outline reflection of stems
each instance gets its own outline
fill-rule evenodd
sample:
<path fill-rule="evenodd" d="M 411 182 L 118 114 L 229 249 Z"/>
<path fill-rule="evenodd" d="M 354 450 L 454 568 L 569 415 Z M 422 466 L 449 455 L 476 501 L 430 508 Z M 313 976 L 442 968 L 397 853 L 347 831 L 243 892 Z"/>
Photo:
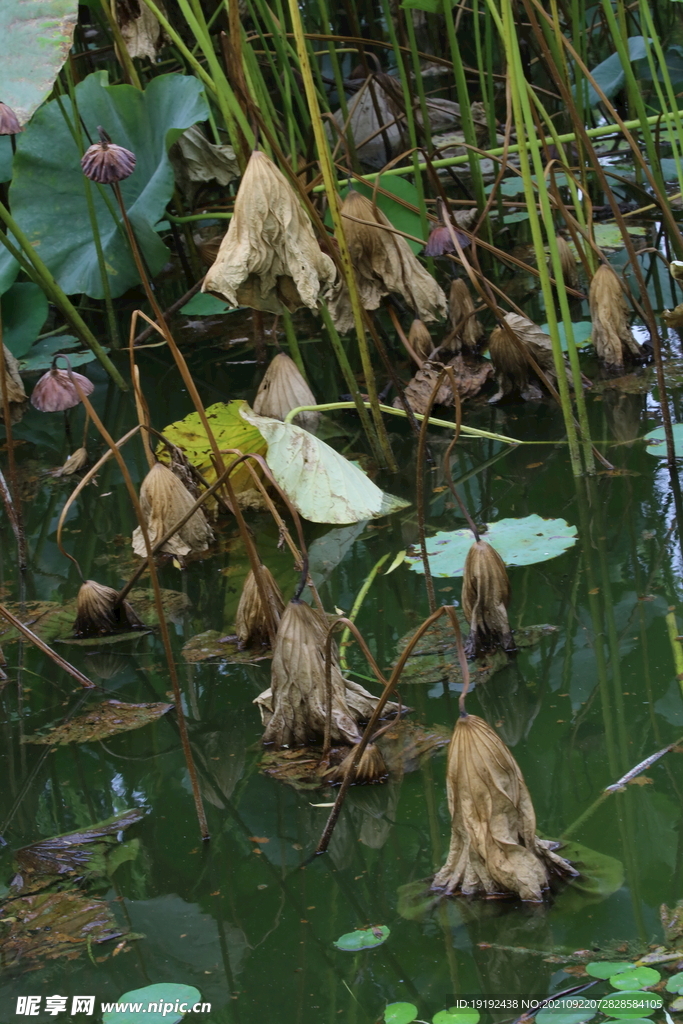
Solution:
<path fill-rule="evenodd" d="M 390 553 L 389 551 L 378 560 L 370 571 L 356 597 L 348 617 L 351 622 L 355 622 L 356 617 L 371 586 L 380 569 L 389 557 Z M 339 657 L 340 667 L 342 671 L 348 671 L 348 667 L 345 655 L 345 650 L 350 641 L 350 631 L 347 626 L 343 632 L 340 640 L 339 649 Z"/>
<path fill-rule="evenodd" d="M 11 499 L 9 503 L 5 499 L 5 505 L 9 509 L 8 516 L 13 527 L 17 542 L 20 570 L 25 570 L 27 562 L 25 536 L 21 506 L 21 501 L 17 477 L 8 386 L 8 371 L 3 340 L 2 319 L 0 314 L 0 385 L 4 426 L 6 435 L 6 444 L 10 485 L 11 489 Z"/>

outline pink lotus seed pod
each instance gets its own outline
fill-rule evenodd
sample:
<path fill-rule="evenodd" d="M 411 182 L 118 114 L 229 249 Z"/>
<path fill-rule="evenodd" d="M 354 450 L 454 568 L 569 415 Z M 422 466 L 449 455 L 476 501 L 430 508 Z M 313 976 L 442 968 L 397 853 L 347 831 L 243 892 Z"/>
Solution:
<path fill-rule="evenodd" d="M 89 179 L 101 184 L 110 184 L 125 179 L 133 173 L 136 165 L 136 157 L 134 153 L 122 147 L 112 143 L 104 130 L 98 127 L 100 134 L 100 142 L 94 144 L 88 148 L 81 161 L 81 166 L 84 173 Z"/>
<path fill-rule="evenodd" d="M 53 368 L 43 375 L 35 386 L 31 395 L 31 404 L 40 411 L 47 412 L 63 411 L 79 404 L 80 399 L 71 377 L 75 379 L 84 394 L 89 395 L 94 389 L 93 383 L 86 377 L 71 370 L 71 374 L 66 370 Z"/>

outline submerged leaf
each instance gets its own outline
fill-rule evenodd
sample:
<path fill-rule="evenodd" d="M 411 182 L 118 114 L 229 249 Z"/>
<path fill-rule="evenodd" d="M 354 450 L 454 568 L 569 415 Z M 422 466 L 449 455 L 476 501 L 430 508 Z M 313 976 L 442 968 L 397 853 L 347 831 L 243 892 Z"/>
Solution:
<path fill-rule="evenodd" d="M 482 538 L 497 550 L 506 565 L 529 565 L 556 557 L 573 546 L 577 538 L 577 528 L 560 519 L 546 519 L 533 514 L 522 518 L 509 518 L 488 524 Z M 463 575 L 466 557 L 472 543 L 472 533 L 468 528 L 452 531 L 440 532 L 427 540 L 427 548 L 432 574 L 441 577 L 455 577 Z M 418 555 L 410 554 L 405 557 L 413 571 L 424 573 L 422 559 Z"/>
<path fill-rule="evenodd" d="M 130 704 L 112 700 L 103 703 L 97 707 L 50 730 L 45 735 L 23 736 L 22 742 L 34 744 L 63 745 L 73 742 L 93 742 L 118 733 L 138 729 L 157 719 L 171 709 L 175 705 L 162 703 Z"/>
<path fill-rule="evenodd" d="M 245 403 L 241 411 L 242 418 L 258 429 L 268 443 L 267 461 L 275 479 L 304 518 L 316 523 L 348 524 L 389 514 L 409 505 L 407 501 L 383 492 L 359 469 L 323 441 L 298 426 L 271 418 L 255 415 Z"/>
<path fill-rule="evenodd" d="M 373 926 L 366 929 L 358 930 L 342 935 L 339 939 L 334 942 L 334 946 L 341 950 L 355 952 L 364 949 L 373 948 L 382 944 L 386 941 L 390 934 L 390 930 L 388 926 Z"/>
<path fill-rule="evenodd" d="M 116 835 L 145 816 L 141 810 L 134 808 L 86 828 L 44 839 L 18 850 L 15 855 L 19 869 L 24 876 L 33 875 L 62 875 L 74 873 L 83 873 L 103 843 L 116 844 Z"/>

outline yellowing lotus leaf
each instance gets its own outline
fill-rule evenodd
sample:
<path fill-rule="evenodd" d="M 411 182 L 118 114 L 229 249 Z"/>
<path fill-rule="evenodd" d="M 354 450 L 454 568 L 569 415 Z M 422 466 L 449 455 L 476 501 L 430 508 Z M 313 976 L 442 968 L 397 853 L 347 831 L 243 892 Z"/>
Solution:
<path fill-rule="evenodd" d="M 206 408 L 206 415 L 220 450 L 238 449 L 244 453 L 265 454 L 266 442 L 258 429 L 240 416 L 240 409 L 248 406 L 242 400 L 225 403 L 217 403 Z M 209 483 L 215 482 L 216 475 L 212 460 L 212 448 L 198 414 L 193 412 L 181 420 L 171 424 L 163 429 L 164 436 L 181 450 L 192 465 L 198 469 Z M 231 481 L 236 493 L 254 488 L 253 478 L 243 463 L 231 474 Z M 169 459 L 167 450 L 161 442 L 157 449 L 157 456 L 168 465 Z M 224 456 L 227 465 L 231 457 Z"/>
<path fill-rule="evenodd" d="M 380 490 L 363 472 L 328 445 L 301 427 L 272 418 L 256 415 L 244 402 L 239 415 L 259 431 L 268 443 L 267 462 L 276 481 L 303 517 L 313 522 L 343 525 L 385 515 L 406 507 L 410 503 Z"/>

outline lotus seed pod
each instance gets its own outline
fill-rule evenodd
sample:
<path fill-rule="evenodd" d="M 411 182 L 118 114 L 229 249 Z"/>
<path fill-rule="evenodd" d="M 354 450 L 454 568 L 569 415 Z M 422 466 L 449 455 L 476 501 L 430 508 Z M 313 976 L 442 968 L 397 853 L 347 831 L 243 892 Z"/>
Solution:
<path fill-rule="evenodd" d="M 23 131 L 13 110 L 4 103 L 0 102 L 0 135 L 14 135 Z"/>
<path fill-rule="evenodd" d="M 123 180 L 132 174 L 136 165 L 136 157 L 134 153 L 122 147 L 112 143 L 104 131 L 99 127 L 100 137 L 100 142 L 94 144 L 87 149 L 81 161 L 81 166 L 87 178 L 101 184 L 110 184 Z"/>

